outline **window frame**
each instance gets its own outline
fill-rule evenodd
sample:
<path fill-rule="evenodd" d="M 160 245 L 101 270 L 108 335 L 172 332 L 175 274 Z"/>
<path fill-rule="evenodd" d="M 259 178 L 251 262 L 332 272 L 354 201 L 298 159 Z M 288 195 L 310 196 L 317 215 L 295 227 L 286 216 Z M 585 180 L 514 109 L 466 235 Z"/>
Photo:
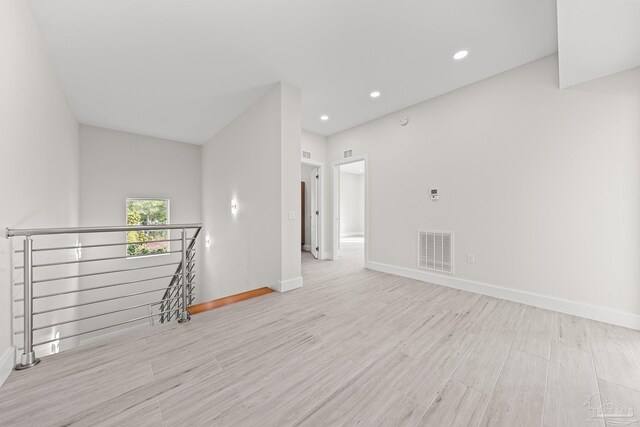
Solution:
<path fill-rule="evenodd" d="M 167 205 L 167 221 L 166 225 L 171 225 L 170 212 L 171 212 L 170 205 L 170 199 L 163 197 L 126 197 L 125 200 L 125 210 L 124 214 L 125 220 L 125 224 L 128 225 L 128 205 L 130 201 L 142 201 L 146 200 L 157 201 L 165 201 Z M 127 233 L 125 233 L 125 241 L 127 245 L 125 245 L 125 254 L 127 255 L 127 259 L 137 259 L 141 258 L 161 256 L 170 255 L 171 251 L 171 242 L 167 242 L 167 251 L 163 253 L 148 254 L 136 255 L 128 255 L 128 237 Z M 167 230 L 167 239 L 171 239 L 171 230 Z"/>

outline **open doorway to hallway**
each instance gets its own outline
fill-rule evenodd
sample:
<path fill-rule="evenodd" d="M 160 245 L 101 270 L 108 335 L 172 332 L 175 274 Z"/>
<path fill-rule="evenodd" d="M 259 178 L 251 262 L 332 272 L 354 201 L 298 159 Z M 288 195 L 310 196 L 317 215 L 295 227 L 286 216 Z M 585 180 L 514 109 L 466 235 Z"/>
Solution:
<path fill-rule="evenodd" d="M 301 249 L 303 252 L 303 258 L 309 256 L 313 259 L 321 259 L 323 247 L 322 238 L 322 193 L 323 189 L 320 177 L 322 172 L 323 167 L 322 163 L 303 158 L 301 166 L 301 175 L 300 180 L 301 184 Z"/>
<path fill-rule="evenodd" d="M 365 256 L 366 204 L 365 200 L 366 186 L 366 167 L 365 160 L 355 159 L 351 162 L 346 162 L 336 165 L 337 194 L 333 195 L 336 206 L 337 221 L 334 237 L 337 241 L 337 258 L 348 259 L 353 262 L 364 266 Z"/>

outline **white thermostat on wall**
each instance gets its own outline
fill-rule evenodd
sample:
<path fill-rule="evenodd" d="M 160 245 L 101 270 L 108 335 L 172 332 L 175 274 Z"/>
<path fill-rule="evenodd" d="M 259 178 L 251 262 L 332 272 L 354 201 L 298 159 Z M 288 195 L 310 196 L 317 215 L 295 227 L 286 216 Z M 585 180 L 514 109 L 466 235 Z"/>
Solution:
<path fill-rule="evenodd" d="M 438 200 L 439 196 L 438 194 L 438 190 L 437 188 L 433 188 L 431 189 L 430 190 L 430 196 L 431 200 Z"/>

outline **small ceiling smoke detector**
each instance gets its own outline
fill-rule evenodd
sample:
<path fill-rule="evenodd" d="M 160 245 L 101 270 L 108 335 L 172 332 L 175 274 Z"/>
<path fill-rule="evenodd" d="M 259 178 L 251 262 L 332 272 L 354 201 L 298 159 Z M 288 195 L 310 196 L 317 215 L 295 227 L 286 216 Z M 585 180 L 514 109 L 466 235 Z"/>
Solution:
<path fill-rule="evenodd" d="M 466 50 L 460 50 L 453 55 L 453 57 L 455 60 L 459 60 L 463 59 L 468 56 L 468 51 Z"/>
<path fill-rule="evenodd" d="M 370 93 L 370 97 L 373 98 L 377 98 L 382 94 L 378 91 L 374 91 Z"/>
<path fill-rule="evenodd" d="M 320 119 L 323 121 L 327 121 L 329 118 L 329 116 L 327 115 L 324 115 L 320 116 Z"/>

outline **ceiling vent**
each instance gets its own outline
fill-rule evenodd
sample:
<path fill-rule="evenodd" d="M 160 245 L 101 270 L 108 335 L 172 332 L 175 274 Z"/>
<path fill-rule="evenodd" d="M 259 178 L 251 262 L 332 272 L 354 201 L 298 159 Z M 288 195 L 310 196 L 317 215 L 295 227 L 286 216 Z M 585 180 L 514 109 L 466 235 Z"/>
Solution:
<path fill-rule="evenodd" d="M 453 232 L 422 231 L 418 231 L 419 250 L 418 259 L 418 267 L 439 272 L 453 273 Z"/>
<path fill-rule="evenodd" d="M 311 152 L 307 151 L 304 151 L 303 149 L 302 153 L 302 157 L 305 159 L 311 159 Z"/>
<path fill-rule="evenodd" d="M 344 152 L 344 158 L 352 157 L 352 150 L 347 150 L 345 151 Z"/>

